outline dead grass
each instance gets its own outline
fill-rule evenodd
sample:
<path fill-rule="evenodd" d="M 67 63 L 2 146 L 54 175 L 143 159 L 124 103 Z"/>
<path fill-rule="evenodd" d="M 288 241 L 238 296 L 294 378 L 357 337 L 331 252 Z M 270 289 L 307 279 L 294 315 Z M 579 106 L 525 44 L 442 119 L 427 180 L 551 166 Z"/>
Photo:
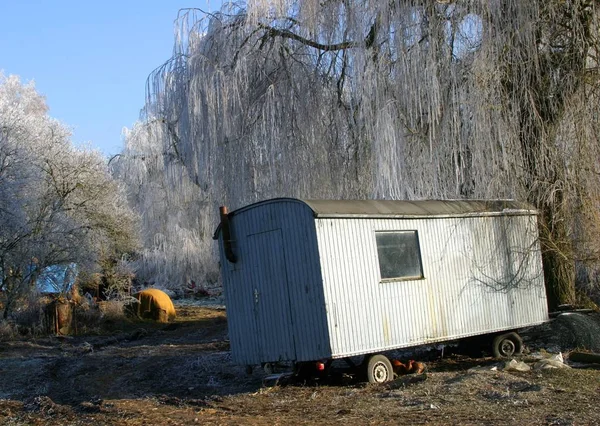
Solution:
<path fill-rule="evenodd" d="M 11 340 L 15 337 L 15 329 L 14 324 L 12 324 L 5 320 L 1 320 L 0 323 L 0 341 Z"/>
<path fill-rule="evenodd" d="M 15 425 L 63 424 L 68 425 L 132 425 L 243 424 L 268 425 L 311 424 L 336 425 L 343 424 L 516 425 L 599 425 L 597 409 L 600 404 L 600 371 L 592 369 L 575 369 L 516 372 L 468 370 L 475 365 L 489 366 L 492 360 L 457 357 L 434 359 L 428 363 L 428 373 L 418 380 L 402 379 L 385 385 L 375 386 L 357 383 L 349 376 L 340 374 L 325 382 L 264 387 L 262 382 L 265 375 L 259 368 L 250 376 L 245 374 L 243 367 L 232 365 L 229 358 L 225 312 L 195 307 L 178 308 L 178 318 L 168 325 L 145 322 L 123 322 L 124 332 L 108 336 L 83 336 L 4 342 L 0 346 L 0 424 Z"/>

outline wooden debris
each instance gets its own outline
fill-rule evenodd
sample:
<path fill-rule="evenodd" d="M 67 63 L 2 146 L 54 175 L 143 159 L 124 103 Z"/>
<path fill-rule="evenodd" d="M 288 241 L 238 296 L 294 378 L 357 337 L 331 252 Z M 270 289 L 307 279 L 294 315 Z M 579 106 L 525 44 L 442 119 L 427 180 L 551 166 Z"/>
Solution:
<path fill-rule="evenodd" d="M 418 383 L 425 381 L 427 378 L 427 373 L 422 374 L 414 375 L 416 374 L 402 376 L 391 382 L 389 382 L 385 385 L 390 389 L 397 389 L 409 386 Z"/>
<path fill-rule="evenodd" d="M 600 354 L 597 353 L 587 352 L 574 351 L 569 354 L 569 360 L 574 362 L 589 363 L 595 363 L 600 364 Z"/>

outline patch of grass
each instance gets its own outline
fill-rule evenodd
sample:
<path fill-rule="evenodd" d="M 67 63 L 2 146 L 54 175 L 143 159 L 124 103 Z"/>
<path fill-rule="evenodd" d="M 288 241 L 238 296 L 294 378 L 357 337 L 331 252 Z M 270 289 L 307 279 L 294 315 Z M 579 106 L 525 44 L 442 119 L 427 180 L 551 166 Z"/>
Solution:
<path fill-rule="evenodd" d="M 1 320 L 3 321 L 0 321 L 0 341 L 11 340 L 15 337 L 15 329 L 14 324 L 12 324 L 5 320 Z"/>
<path fill-rule="evenodd" d="M 125 311 L 125 307 L 128 302 L 121 300 L 111 300 L 98 303 L 99 312 L 104 319 L 108 321 L 121 321 L 126 318 Z"/>

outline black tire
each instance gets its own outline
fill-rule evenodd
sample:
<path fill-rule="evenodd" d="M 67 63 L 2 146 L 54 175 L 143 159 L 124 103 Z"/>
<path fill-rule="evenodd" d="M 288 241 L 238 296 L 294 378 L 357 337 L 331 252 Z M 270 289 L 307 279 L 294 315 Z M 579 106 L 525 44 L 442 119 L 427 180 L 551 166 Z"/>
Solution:
<path fill-rule="evenodd" d="M 389 360 L 386 356 L 379 354 L 373 355 L 368 358 L 368 362 L 366 364 L 366 376 L 369 383 L 383 383 L 391 381 L 394 379 L 394 374 L 391 362 Z"/>
<path fill-rule="evenodd" d="M 509 358 L 513 356 L 521 353 L 523 349 L 523 343 L 521 337 L 515 332 L 511 332 L 509 333 L 501 334 L 494 337 L 492 344 L 492 353 L 495 358 Z"/>

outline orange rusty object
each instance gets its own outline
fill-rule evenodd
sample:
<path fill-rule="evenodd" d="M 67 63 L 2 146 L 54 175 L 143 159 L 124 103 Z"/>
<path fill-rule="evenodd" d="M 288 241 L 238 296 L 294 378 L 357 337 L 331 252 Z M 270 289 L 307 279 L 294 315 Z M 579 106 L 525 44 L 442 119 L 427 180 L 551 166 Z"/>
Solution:
<path fill-rule="evenodd" d="M 421 362 L 410 360 L 409 363 L 409 373 L 416 374 L 422 374 L 425 370 L 425 364 Z"/>
<path fill-rule="evenodd" d="M 394 372 L 396 375 L 413 374 L 422 374 L 425 370 L 425 364 L 421 362 L 413 360 L 410 360 L 405 364 L 398 360 L 395 359 L 391 361 Z"/>
<path fill-rule="evenodd" d="M 394 372 L 397 375 L 402 375 L 407 374 L 408 370 L 407 366 L 398 360 L 395 359 L 391 361 Z"/>

